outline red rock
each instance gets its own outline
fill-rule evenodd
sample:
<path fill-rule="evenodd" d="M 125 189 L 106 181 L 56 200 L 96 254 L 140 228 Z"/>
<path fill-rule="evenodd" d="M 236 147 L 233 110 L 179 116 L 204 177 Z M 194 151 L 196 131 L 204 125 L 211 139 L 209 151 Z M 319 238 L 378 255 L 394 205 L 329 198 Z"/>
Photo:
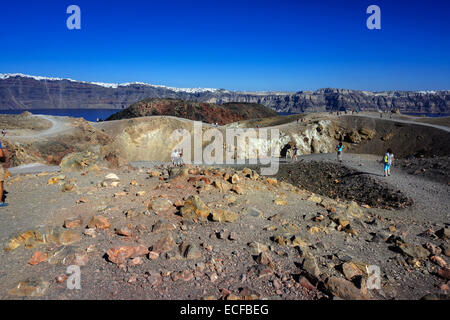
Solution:
<path fill-rule="evenodd" d="M 117 229 L 115 233 L 120 236 L 130 237 L 132 235 L 132 231 L 128 228 L 127 227 L 123 227 L 118 229 Z"/>
<path fill-rule="evenodd" d="M 65 275 L 60 275 L 62 276 L 57 276 L 55 279 L 55 281 L 59 284 L 60 284 L 66 281 L 67 280 L 67 276 Z"/>
<path fill-rule="evenodd" d="M 159 258 L 159 253 L 152 251 L 150 253 L 149 251 L 148 258 L 151 260 L 155 260 Z"/>
<path fill-rule="evenodd" d="M 437 256 L 432 256 L 430 259 L 430 260 L 438 265 L 443 268 L 447 267 L 447 264 L 446 263 L 441 257 Z"/>
<path fill-rule="evenodd" d="M 305 288 L 309 290 L 315 290 L 315 288 L 306 277 L 302 276 L 301 276 L 299 280 L 300 285 Z"/>
<path fill-rule="evenodd" d="M 122 247 L 118 247 L 112 248 L 107 251 L 108 260 L 116 264 L 122 264 L 128 259 L 132 257 L 135 252 L 134 248 L 130 246 L 120 246 Z"/>
<path fill-rule="evenodd" d="M 134 248 L 134 254 L 133 252 L 132 258 L 143 256 L 147 255 L 149 252 L 148 248 L 142 245 L 138 245 L 138 246 Z"/>
<path fill-rule="evenodd" d="M 68 228 L 68 229 L 80 227 L 82 223 L 82 220 L 80 219 L 67 219 L 69 220 L 65 220 L 64 224 L 64 228 Z"/>
<path fill-rule="evenodd" d="M 438 275 L 443 278 L 449 280 L 450 280 L 450 268 L 445 267 L 439 270 L 438 271 Z"/>
<path fill-rule="evenodd" d="M 31 259 L 29 260 L 29 264 L 34 265 L 36 265 L 42 262 L 43 262 L 47 261 L 48 257 L 46 253 L 43 253 L 39 251 L 36 251 L 33 255 Z"/>
<path fill-rule="evenodd" d="M 143 263 L 143 261 L 141 257 L 135 257 L 137 258 L 133 258 L 132 260 L 129 260 L 128 265 L 130 266 L 134 266 L 139 265 Z"/>
<path fill-rule="evenodd" d="M 88 228 L 93 228 L 106 230 L 110 228 L 111 226 L 107 218 L 102 216 L 94 216 L 88 224 Z"/>

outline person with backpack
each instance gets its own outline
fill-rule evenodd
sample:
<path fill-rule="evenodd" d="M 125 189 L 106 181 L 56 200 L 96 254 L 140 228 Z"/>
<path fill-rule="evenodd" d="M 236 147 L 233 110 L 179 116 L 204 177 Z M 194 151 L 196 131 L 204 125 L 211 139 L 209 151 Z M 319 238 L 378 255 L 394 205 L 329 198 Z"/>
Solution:
<path fill-rule="evenodd" d="M 392 164 L 394 160 L 394 156 L 392 150 L 389 148 L 385 154 L 383 159 L 384 167 L 384 177 L 389 176 L 391 175 L 391 171 L 390 171 Z"/>
<path fill-rule="evenodd" d="M 341 162 L 342 162 L 342 158 L 343 146 L 342 142 L 339 142 L 339 143 L 336 148 L 337 152 L 337 160 Z"/>
<path fill-rule="evenodd" d="M 0 194 L 1 198 L 0 207 L 4 207 L 8 206 L 4 199 L 4 185 L 5 175 L 5 171 L 2 165 L 0 163 Z M 0 142 L 0 162 L 3 163 L 6 161 L 6 158 L 1 141 Z"/>

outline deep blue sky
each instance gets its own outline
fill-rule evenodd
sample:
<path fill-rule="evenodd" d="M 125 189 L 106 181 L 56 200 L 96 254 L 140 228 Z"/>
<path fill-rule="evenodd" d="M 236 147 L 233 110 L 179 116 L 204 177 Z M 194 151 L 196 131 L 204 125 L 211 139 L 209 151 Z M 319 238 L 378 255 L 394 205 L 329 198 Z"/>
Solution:
<path fill-rule="evenodd" d="M 233 90 L 307 90 L 328 87 L 371 90 L 399 89 L 404 90 L 417 90 L 450 89 L 450 1 L 424 0 L 352 0 L 266 1 L 262 0 L 216 1 L 90 0 L 0 1 L 0 73 L 13 73 L 72 78 L 78 80 L 118 83 L 138 81 L 180 87 L 209 87 Z M 66 8 L 72 4 L 80 5 L 82 13 L 82 31 L 71 31 L 66 28 Z M 382 30 L 371 31 L 366 28 L 366 9 L 371 3 L 381 6 Z"/>

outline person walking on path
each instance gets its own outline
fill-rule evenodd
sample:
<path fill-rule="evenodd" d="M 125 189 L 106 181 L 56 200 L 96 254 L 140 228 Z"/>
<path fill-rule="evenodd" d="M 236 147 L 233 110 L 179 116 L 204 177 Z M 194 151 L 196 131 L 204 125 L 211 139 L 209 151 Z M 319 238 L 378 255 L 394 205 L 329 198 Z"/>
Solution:
<path fill-rule="evenodd" d="M 178 152 L 176 149 L 172 151 L 171 156 L 172 165 L 176 166 L 175 165 L 177 164 Z"/>
<path fill-rule="evenodd" d="M 384 176 L 386 177 L 391 175 L 391 170 L 390 170 L 394 160 L 394 156 L 392 150 L 389 148 L 385 154 L 383 159 L 384 167 Z"/>
<path fill-rule="evenodd" d="M 292 156 L 291 163 L 292 163 L 298 160 L 298 150 L 297 146 L 294 146 L 293 150 L 292 148 Z"/>
<path fill-rule="evenodd" d="M 342 158 L 343 146 L 342 142 L 339 142 L 339 143 L 336 148 L 337 154 L 337 160 L 340 162 L 342 162 Z"/>
<path fill-rule="evenodd" d="M 3 163 L 6 161 L 6 158 L 1 141 L 0 142 L 0 197 L 1 195 L 0 207 L 5 207 L 9 205 L 4 201 L 4 193 L 5 193 L 4 189 L 5 171 L 2 164 Z"/>

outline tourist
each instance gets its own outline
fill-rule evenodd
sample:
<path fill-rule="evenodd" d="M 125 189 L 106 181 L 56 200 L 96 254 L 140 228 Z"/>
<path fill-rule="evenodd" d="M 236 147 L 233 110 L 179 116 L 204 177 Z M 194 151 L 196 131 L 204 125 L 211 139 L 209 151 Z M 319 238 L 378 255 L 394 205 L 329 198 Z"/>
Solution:
<path fill-rule="evenodd" d="M 342 158 L 343 146 L 342 142 L 339 142 L 339 143 L 336 148 L 337 152 L 337 160 L 341 162 L 342 162 Z"/>
<path fill-rule="evenodd" d="M 172 164 L 173 165 L 175 166 L 177 162 L 178 155 L 178 151 L 175 149 L 174 149 L 171 154 L 171 158 Z"/>
<path fill-rule="evenodd" d="M 5 137 L 6 135 L 6 129 L 3 129 L 2 132 L 2 136 Z"/>
<path fill-rule="evenodd" d="M 4 207 L 8 206 L 4 199 L 4 185 L 5 175 L 5 171 L 2 165 L 0 163 L 0 194 L 1 198 L 0 207 Z M 2 163 L 6 161 L 6 159 L 5 155 L 1 141 L 0 142 L 0 162 Z"/>
<path fill-rule="evenodd" d="M 392 150 L 389 148 L 385 154 L 383 159 L 384 165 L 384 176 L 386 177 L 391 175 L 391 167 L 394 160 L 394 156 Z"/>
<path fill-rule="evenodd" d="M 292 153 L 292 157 L 291 162 L 292 164 L 293 162 L 298 160 L 297 158 L 298 154 L 298 150 L 297 146 L 294 146 Z"/>
<path fill-rule="evenodd" d="M 179 166 L 183 166 L 183 161 L 182 156 L 183 158 L 183 152 L 181 148 L 178 152 L 177 165 Z"/>

